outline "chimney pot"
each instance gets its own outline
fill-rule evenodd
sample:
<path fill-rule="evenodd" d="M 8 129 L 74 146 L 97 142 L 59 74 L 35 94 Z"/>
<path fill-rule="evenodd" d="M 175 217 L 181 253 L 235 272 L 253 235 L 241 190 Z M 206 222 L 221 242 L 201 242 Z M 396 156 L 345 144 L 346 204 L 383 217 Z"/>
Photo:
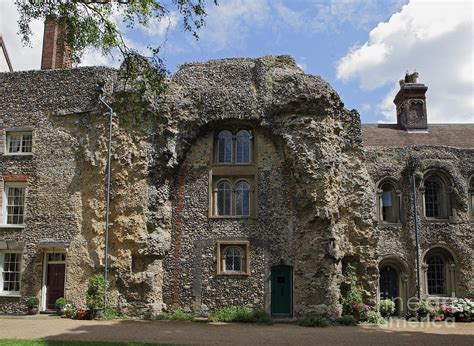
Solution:
<path fill-rule="evenodd" d="M 427 130 L 428 126 L 426 104 L 426 92 L 428 87 L 418 82 L 419 75 L 416 71 L 410 75 L 407 70 L 407 72 L 404 79 L 400 80 L 400 89 L 395 97 L 394 102 L 396 106 L 397 116 L 397 124 L 408 131 Z"/>

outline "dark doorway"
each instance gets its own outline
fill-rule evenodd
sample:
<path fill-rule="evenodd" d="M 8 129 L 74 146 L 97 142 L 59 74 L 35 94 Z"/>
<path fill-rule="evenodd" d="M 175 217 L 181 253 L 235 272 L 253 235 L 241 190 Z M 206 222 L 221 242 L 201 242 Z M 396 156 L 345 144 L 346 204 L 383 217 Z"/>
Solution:
<path fill-rule="evenodd" d="M 399 308 L 399 299 L 394 299 L 399 296 L 398 291 L 398 273 L 396 269 L 389 265 L 386 265 L 380 269 L 379 285 L 380 295 L 380 300 L 386 299 L 390 299 L 395 301 L 396 305 L 396 310 L 398 314 Z"/>
<path fill-rule="evenodd" d="M 48 263 L 47 268 L 46 296 L 46 310 L 56 310 L 55 304 L 56 300 L 61 297 L 64 297 L 65 268 L 65 263 Z"/>
<path fill-rule="evenodd" d="M 272 315 L 281 316 L 292 316 L 292 291 L 293 285 L 292 268 L 289 266 L 276 266 L 272 267 L 271 274 L 271 311 Z"/>

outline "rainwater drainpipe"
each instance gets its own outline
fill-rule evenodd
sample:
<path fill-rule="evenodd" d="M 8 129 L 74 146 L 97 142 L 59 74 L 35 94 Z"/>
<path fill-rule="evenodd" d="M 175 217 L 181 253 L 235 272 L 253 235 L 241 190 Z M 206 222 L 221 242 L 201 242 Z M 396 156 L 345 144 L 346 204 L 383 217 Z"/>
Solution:
<path fill-rule="evenodd" d="M 413 185 L 413 211 L 414 215 L 415 233 L 416 255 L 416 260 L 417 282 L 417 297 L 419 302 L 421 299 L 421 293 L 420 289 L 421 285 L 420 279 L 420 275 L 419 252 L 419 227 L 418 222 L 417 205 L 416 182 L 415 172 L 414 170 L 412 175 Z"/>
<path fill-rule="evenodd" d="M 105 241 L 104 270 L 104 278 L 106 286 L 104 293 L 104 312 L 107 308 L 107 296 L 108 274 L 108 253 L 109 231 L 110 197 L 111 163 L 112 131 L 112 120 L 114 112 L 112 108 L 109 104 L 105 102 L 104 91 L 104 83 L 99 83 L 97 89 L 99 92 L 99 100 L 108 108 L 109 112 L 109 124 L 108 147 L 107 166 L 106 181 L 107 179 L 106 188 L 106 218 Z"/>

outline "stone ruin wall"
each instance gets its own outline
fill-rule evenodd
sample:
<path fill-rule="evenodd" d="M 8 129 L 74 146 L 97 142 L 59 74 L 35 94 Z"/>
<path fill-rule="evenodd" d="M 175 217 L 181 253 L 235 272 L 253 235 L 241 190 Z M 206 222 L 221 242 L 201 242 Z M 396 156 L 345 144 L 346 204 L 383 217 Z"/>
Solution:
<path fill-rule="evenodd" d="M 130 315 L 154 314 L 161 311 L 170 292 L 163 279 L 172 273 L 173 261 L 172 254 L 176 236 L 176 207 L 180 190 L 179 176 L 198 177 L 195 181 L 184 184 L 183 216 L 207 213 L 207 192 L 186 200 L 186 193 L 205 184 L 205 168 L 194 164 L 193 156 L 214 124 L 232 119 L 251 123 L 274 147 L 276 168 L 274 172 L 259 172 L 263 181 L 272 174 L 282 179 L 284 188 L 292 191 L 295 203 L 291 207 L 280 189 L 282 207 L 287 210 L 286 219 L 296 217 L 292 232 L 279 227 L 282 237 L 291 237 L 296 251 L 287 257 L 294 264 L 295 284 L 295 313 L 324 312 L 334 315 L 340 313 L 339 300 L 343 266 L 351 261 L 356 263 L 366 295 L 375 298 L 377 272 L 373 234 L 374 208 L 361 144 L 360 121 L 357 113 L 345 110 L 337 94 L 320 78 L 304 74 L 288 56 L 256 59 L 232 59 L 184 65 L 171 80 L 167 93 L 158 99 L 150 95 L 152 117 L 135 122 L 133 114 L 121 114 L 115 119 L 110 241 L 110 275 L 113 302 Z M 98 80 L 105 81 L 108 98 L 111 103 L 117 75 L 114 70 L 98 68 L 81 69 L 3 74 L 10 97 L 5 104 L 9 107 L 25 104 L 23 88 L 31 91 L 28 98 L 29 109 L 3 107 L 2 113 L 16 121 L 34 126 L 38 152 L 24 170 L 31 170 L 27 229 L 11 237 L 29 244 L 25 255 L 23 297 L 39 293 L 41 278 L 41 255 L 36 243 L 44 238 L 72 241 L 68 254 L 66 298 L 83 305 L 87 281 L 91 274 L 103 270 L 104 217 L 105 213 L 104 183 L 107 142 L 107 117 L 99 104 L 94 86 Z M 186 281 L 189 288 L 183 282 L 180 305 L 195 306 L 199 289 L 196 281 Z M 262 306 L 262 280 L 260 272 L 255 279 L 258 293 L 249 293 L 244 300 Z M 203 244 L 204 266 L 209 271 L 213 265 L 212 254 L 205 239 L 184 246 Z M 208 222 L 207 229 L 217 236 L 233 223 Z M 217 293 L 200 299 L 212 309 L 212 299 L 223 300 L 224 295 Z M 191 240 L 196 237 L 183 218 L 183 234 Z M 191 266 L 194 259 L 183 256 L 184 267 Z M 244 231 L 258 233 L 259 222 Z M 60 197 L 49 194 L 52 185 L 57 187 Z M 58 219 L 58 205 L 67 215 Z M 261 241 L 281 242 L 280 236 Z M 199 204 L 197 209 L 193 209 L 194 198 Z M 64 165 L 67 173 L 58 175 Z M 201 217 L 198 222 L 203 225 L 207 222 Z"/>

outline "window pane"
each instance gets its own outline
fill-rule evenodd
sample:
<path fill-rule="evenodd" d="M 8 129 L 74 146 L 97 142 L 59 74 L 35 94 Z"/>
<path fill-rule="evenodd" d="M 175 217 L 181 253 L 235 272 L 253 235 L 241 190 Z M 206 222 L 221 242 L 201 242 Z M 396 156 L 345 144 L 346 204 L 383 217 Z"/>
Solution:
<path fill-rule="evenodd" d="M 20 270 L 21 254 L 15 253 L 4 253 L 4 263 L 2 277 L 3 275 L 3 290 L 10 292 L 18 292 L 20 289 Z"/>
<path fill-rule="evenodd" d="M 435 255 L 428 258 L 427 262 L 428 266 L 427 272 L 428 286 L 428 294 L 444 294 L 444 262 L 441 256 Z"/>
<path fill-rule="evenodd" d="M 26 134 L 22 136 L 22 152 L 31 152 L 32 146 L 32 135 L 28 135 Z"/>
<path fill-rule="evenodd" d="M 250 214 L 250 188 L 248 183 L 244 182 L 239 182 L 236 187 L 236 215 L 239 216 L 249 216 Z"/>
<path fill-rule="evenodd" d="M 236 140 L 236 162 L 239 163 L 249 163 L 250 161 L 250 134 L 248 131 L 242 130 L 237 133 Z"/>
<path fill-rule="evenodd" d="M 15 135 L 13 134 L 8 137 L 10 138 L 9 145 L 9 152 L 11 153 L 15 153 L 20 152 L 21 142 L 21 135 Z"/>
<path fill-rule="evenodd" d="M 240 272 L 241 270 L 241 260 L 242 260 L 241 256 L 241 252 L 238 248 L 234 247 L 231 247 L 227 249 L 225 256 L 225 271 L 234 272 Z"/>
<path fill-rule="evenodd" d="M 217 142 L 218 150 L 218 162 L 221 163 L 231 163 L 232 161 L 232 134 L 230 131 L 224 130 L 219 133 Z"/>
<path fill-rule="evenodd" d="M 436 182 L 428 179 L 425 183 L 425 211 L 427 217 L 441 217 L 440 209 L 441 211 L 441 189 L 440 185 Z"/>
<path fill-rule="evenodd" d="M 25 188 L 21 187 L 7 187 L 7 224 L 23 224 L 24 208 L 25 200 L 24 195 L 25 197 Z"/>
<path fill-rule="evenodd" d="M 223 182 L 218 185 L 217 200 L 217 205 L 218 215 L 231 215 L 231 186 L 228 182 Z"/>

